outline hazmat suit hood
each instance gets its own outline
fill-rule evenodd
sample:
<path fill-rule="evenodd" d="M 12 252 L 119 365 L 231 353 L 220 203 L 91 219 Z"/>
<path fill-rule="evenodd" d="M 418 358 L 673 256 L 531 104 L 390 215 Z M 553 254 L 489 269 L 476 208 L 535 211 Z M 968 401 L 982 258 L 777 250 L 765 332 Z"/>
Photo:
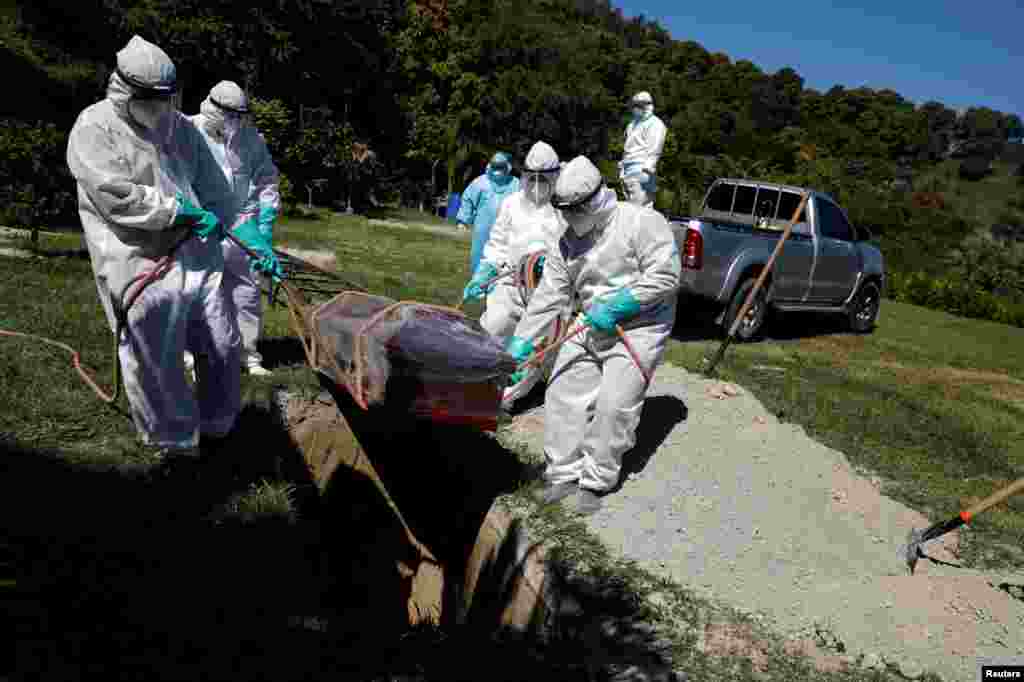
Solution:
<path fill-rule="evenodd" d="M 550 202 L 561 167 L 558 155 L 550 145 L 542 141 L 537 141 L 530 150 L 526 158 L 523 171 L 523 188 L 527 196 L 534 205 L 543 206 Z"/>
<path fill-rule="evenodd" d="M 213 87 L 200 106 L 201 124 L 205 131 L 215 138 L 222 138 L 228 141 L 233 140 L 243 126 L 247 124 L 250 111 L 248 97 L 241 87 L 231 81 L 222 81 Z"/>
<path fill-rule="evenodd" d="M 117 54 L 117 66 L 108 81 L 107 98 L 120 118 L 154 133 L 161 140 L 170 139 L 177 121 L 178 95 L 175 65 L 168 55 L 159 47 L 136 35 Z"/>
<path fill-rule="evenodd" d="M 648 92 L 644 91 L 636 94 L 631 101 L 631 112 L 632 120 L 637 123 L 641 122 L 654 115 L 654 105 L 652 96 Z"/>
<path fill-rule="evenodd" d="M 492 158 L 488 165 L 486 173 L 491 182 L 497 187 L 505 187 L 512 181 L 512 165 L 510 156 L 503 152 L 498 152 Z"/>
<path fill-rule="evenodd" d="M 577 237 L 585 236 L 597 227 L 607 223 L 617 205 L 615 192 L 607 188 L 597 167 L 586 156 L 578 156 L 567 164 L 561 173 L 555 187 L 553 204 L 562 210 L 565 219 Z"/>

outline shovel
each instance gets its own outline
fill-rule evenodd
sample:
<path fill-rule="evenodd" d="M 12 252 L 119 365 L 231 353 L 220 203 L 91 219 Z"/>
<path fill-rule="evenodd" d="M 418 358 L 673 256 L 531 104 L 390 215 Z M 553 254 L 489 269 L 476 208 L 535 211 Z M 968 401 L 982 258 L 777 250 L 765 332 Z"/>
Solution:
<path fill-rule="evenodd" d="M 768 260 L 765 264 L 732 323 L 725 338 L 711 360 L 706 362 L 704 373 L 708 378 L 713 375 L 718 364 L 722 359 L 726 350 L 732 342 L 739 327 L 742 323 L 758 292 L 769 274 L 785 243 L 799 219 L 809 199 L 809 195 L 804 193 L 799 204 L 781 236 Z"/>
<path fill-rule="evenodd" d="M 1024 476 L 1009 485 L 948 520 L 937 523 L 922 531 L 912 529 L 908 535 L 907 544 L 901 551 L 901 556 L 905 558 L 911 575 L 913 575 L 918 559 L 924 555 L 920 548 L 923 543 L 942 536 L 968 523 L 975 516 L 987 510 L 1014 495 L 1024 490 Z"/>

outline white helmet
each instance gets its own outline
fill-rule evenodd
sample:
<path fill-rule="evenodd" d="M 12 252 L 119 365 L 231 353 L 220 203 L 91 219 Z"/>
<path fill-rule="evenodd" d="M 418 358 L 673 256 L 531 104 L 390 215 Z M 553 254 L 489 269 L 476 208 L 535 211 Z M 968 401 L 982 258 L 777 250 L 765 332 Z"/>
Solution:
<path fill-rule="evenodd" d="M 653 106 L 654 103 L 653 98 L 649 92 L 645 91 L 641 91 L 633 96 L 631 101 L 633 105 L 644 106 Z"/>
<path fill-rule="evenodd" d="M 542 206 L 550 200 L 561 166 L 558 155 L 550 145 L 542 141 L 537 141 L 530 150 L 525 160 L 523 172 L 523 183 L 526 194 L 536 206 Z"/>
<path fill-rule="evenodd" d="M 598 168 L 585 156 L 578 156 L 568 163 L 563 169 L 556 184 L 552 204 L 563 212 L 563 217 L 577 235 L 582 237 L 595 228 L 597 224 L 616 204 L 614 192 L 606 191 L 603 178 Z"/>

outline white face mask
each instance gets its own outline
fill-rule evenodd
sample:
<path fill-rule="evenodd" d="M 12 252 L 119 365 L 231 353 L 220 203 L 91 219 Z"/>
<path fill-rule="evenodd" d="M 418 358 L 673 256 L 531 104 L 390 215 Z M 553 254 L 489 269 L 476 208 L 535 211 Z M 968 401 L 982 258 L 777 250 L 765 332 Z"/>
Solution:
<path fill-rule="evenodd" d="M 584 211 L 580 212 L 565 210 L 562 213 L 569 226 L 578 237 L 582 237 L 593 231 L 598 224 L 608 215 L 609 210 L 615 206 L 615 198 L 613 194 L 604 189 L 585 205 Z"/>
<path fill-rule="evenodd" d="M 597 217 L 591 214 L 578 214 L 564 213 L 565 219 L 577 237 L 584 237 L 594 229 L 597 223 Z"/>
<path fill-rule="evenodd" d="M 229 142 L 237 136 L 242 128 L 247 122 L 247 116 L 233 113 L 225 113 L 223 132 L 225 139 Z"/>
<path fill-rule="evenodd" d="M 147 100 L 130 100 L 129 105 L 129 110 L 132 117 L 138 124 L 149 130 L 156 130 L 173 111 L 174 107 L 172 100 L 168 99 L 151 99 Z"/>

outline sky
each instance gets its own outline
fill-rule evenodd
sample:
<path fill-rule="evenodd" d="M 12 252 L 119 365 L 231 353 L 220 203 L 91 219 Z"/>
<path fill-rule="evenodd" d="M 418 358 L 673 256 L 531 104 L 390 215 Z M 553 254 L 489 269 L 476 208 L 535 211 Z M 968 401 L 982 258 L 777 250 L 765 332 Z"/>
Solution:
<path fill-rule="evenodd" d="M 847 88 L 891 89 L 917 104 L 934 99 L 956 109 L 979 105 L 1024 116 L 1024 0 L 923 1 L 919 0 L 779 0 L 774 2 L 657 0 L 611 0 L 628 17 L 642 15 L 661 24 L 677 40 L 694 40 L 711 52 L 725 52 L 732 60 L 747 59 L 769 74 L 789 65 L 804 78 L 805 86 L 824 92 L 837 83 Z"/>

